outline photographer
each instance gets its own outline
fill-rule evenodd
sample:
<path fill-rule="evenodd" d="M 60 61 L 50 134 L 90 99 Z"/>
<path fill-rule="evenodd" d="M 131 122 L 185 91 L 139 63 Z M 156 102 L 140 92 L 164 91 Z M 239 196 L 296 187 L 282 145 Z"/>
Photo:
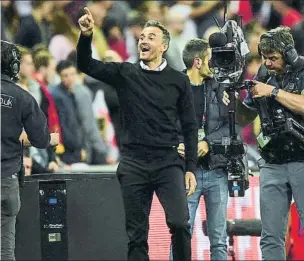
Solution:
<path fill-rule="evenodd" d="M 302 224 L 304 224 L 304 151 L 304 141 L 295 137 L 290 129 L 281 133 L 278 128 L 278 120 L 283 119 L 281 125 L 286 125 L 286 120 L 291 118 L 304 127 L 304 74 L 303 57 L 298 57 L 294 45 L 294 41 L 288 27 L 278 27 L 260 36 L 259 51 L 263 58 L 264 62 L 260 69 L 244 102 L 245 107 L 239 102 L 237 119 L 245 126 L 259 114 L 261 122 L 261 132 L 257 139 L 262 157 L 259 161 L 260 173 L 260 207 L 262 226 L 261 247 L 263 260 L 285 260 L 285 235 L 289 209 L 292 196 L 294 196 L 300 216 Z M 223 99 L 224 103 L 228 104 L 229 100 L 226 93 Z"/>
<path fill-rule="evenodd" d="M 208 230 L 210 244 L 211 260 L 227 260 L 226 229 L 227 204 L 228 200 L 228 174 L 226 169 L 227 161 L 222 155 L 213 155 L 209 153 L 210 149 L 209 144 L 214 140 L 220 140 L 224 136 L 229 136 L 228 116 L 227 108 L 222 102 L 222 98 L 223 90 L 215 80 L 211 78 L 212 74 L 209 68 L 208 63 L 211 53 L 208 42 L 201 39 L 193 39 L 188 42 L 183 51 L 183 60 L 187 70 L 186 71 L 191 83 L 192 91 L 194 95 L 194 103 L 197 121 L 199 125 L 198 154 L 198 162 L 196 171 L 197 187 L 193 195 L 188 197 L 188 205 L 190 216 L 191 234 L 193 233 L 193 229 L 196 213 L 200 200 L 201 196 L 204 196 L 206 207 Z M 180 144 L 178 150 L 181 156 L 184 156 L 184 145 Z"/>
<path fill-rule="evenodd" d="M 1 118 L 2 122 L 1 127 L 1 223 L 1 260 L 15 260 L 14 250 L 15 248 L 15 229 L 16 217 L 20 209 L 19 182 L 24 176 L 24 169 L 22 165 L 22 158 L 23 154 L 20 143 L 21 139 L 25 145 L 31 145 L 41 148 L 46 148 L 51 141 L 51 145 L 57 145 L 59 138 L 58 134 L 49 134 L 46 118 L 32 95 L 15 84 L 20 67 L 20 53 L 16 46 L 6 41 L 1 41 Z"/>

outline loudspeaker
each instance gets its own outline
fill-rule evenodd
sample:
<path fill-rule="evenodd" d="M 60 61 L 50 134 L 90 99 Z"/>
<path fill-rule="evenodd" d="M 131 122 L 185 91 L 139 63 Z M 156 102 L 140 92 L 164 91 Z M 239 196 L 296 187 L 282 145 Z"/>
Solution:
<path fill-rule="evenodd" d="M 20 193 L 21 197 L 21 208 L 17 217 L 16 228 L 16 260 L 127 260 L 127 238 L 125 230 L 123 203 L 118 181 L 115 174 L 43 174 L 26 177 L 25 184 Z"/>

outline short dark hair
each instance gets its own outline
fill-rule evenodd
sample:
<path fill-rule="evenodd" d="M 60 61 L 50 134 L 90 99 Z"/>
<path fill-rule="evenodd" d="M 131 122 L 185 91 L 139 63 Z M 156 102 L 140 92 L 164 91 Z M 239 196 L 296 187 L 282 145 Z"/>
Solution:
<path fill-rule="evenodd" d="M 165 26 L 158 21 L 154 20 L 149 20 L 144 26 L 144 28 L 151 27 L 156 27 L 160 29 L 163 33 L 163 42 L 168 45 L 169 48 L 170 38 L 170 34 L 168 30 L 167 30 Z"/>
<path fill-rule="evenodd" d="M 57 73 L 59 74 L 65 69 L 72 67 L 76 68 L 75 64 L 72 61 L 68 60 L 63 60 L 61 61 L 57 64 L 56 69 Z"/>
<path fill-rule="evenodd" d="M 184 50 L 183 51 L 183 61 L 187 69 L 191 69 L 193 65 L 194 59 L 198 57 L 199 58 L 204 58 L 209 47 L 209 42 L 203 39 L 200 39 L 196 38 L 198 39 L 193 39 L 189 41 L 188 42 L 185 46 Z"/>
<path fill-rule="evenodd" d="M 265 34 L 262 34 L 260 38 L 259 48 L 261 53 L 267 54 L 271 53 L 276 52 L 283 54 L 284 52 L 284 45 L 286 46 L 290 44 L 294 47 L 294 41 L 291 33 L 291 29 L 289 27 L 285 26 L 280 26 L 267 32 L 267 34 L 271 36 L 272 37 L 265 37 Z"/>

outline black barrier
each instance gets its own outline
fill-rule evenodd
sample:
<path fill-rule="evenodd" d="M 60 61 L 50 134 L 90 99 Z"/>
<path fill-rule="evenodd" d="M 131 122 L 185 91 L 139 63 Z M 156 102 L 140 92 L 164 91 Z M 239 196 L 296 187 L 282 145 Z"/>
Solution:
<path fill-rule="evenodd" d="M 25 186 L 21 190 L 21 209 L 17 218 L 16 229 L 16 260 L 127 260 L 127 239 L 124 224 L 124 214 L 121 194 L 118 182 L 114 173 L 94 174 L 89 173 L 85 174 L 47 174 L 35 175 L 25 178 Z"/>
<path fill-rule="evenodd" d="M 262 230 L 261 221 L 260 219 L 235 219 L 233 220 L 227 220 L 226 222 L 227 228 L 226 232 L 229 239 L 228 241 L 229 243 L 228 252 L 229 256 L 231 256 L 232 261 L 235 261 L 234 240 L 234 236 L 251 236 L 260 237 L 261 235 Z M 203 232 L 205 236 L 208 236 L 207 222 L 205 219 L 202 224 L 202 226 Z"/>

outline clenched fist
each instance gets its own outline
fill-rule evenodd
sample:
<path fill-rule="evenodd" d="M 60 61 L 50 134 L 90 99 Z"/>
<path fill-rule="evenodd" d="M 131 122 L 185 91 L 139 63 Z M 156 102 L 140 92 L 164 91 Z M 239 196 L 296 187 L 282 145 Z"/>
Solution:
<path fill-rule="evenodd" d="M 81 17 L 80 17 L 78 21 L 82 34 L 86 36 L 90 36 L 93 32 L 94 25 L 94 21 L 91 13 L 87 7 L 85 7 L 84 10 L 85 10 L 85 14 Z"/>

